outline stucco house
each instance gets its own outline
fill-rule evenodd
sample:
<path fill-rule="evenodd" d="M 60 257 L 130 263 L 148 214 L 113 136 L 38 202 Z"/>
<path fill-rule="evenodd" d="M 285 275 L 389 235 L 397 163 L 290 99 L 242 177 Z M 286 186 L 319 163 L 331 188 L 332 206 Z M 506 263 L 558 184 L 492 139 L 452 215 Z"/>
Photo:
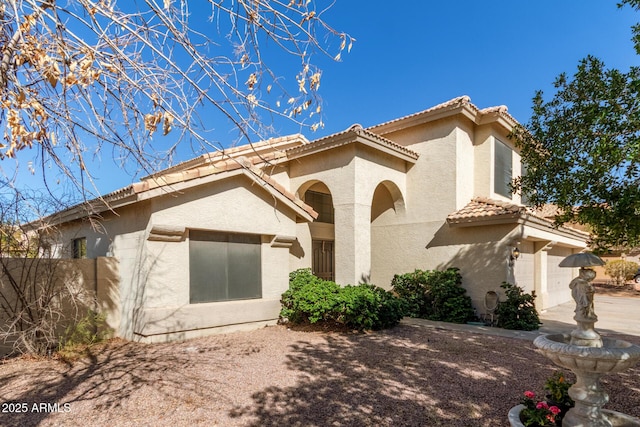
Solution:
<path fill-rule="evenodd" d="M 511 193 L 509 182 L 521 173 L 520 157 L 507 136 L 516 123 L 504 107 L 478 109 L 466 95 L 417 113 L 368 128 L 355 125 L 342 132 L 309 142 L 303 135 L 286 136 L 201 156 L 177 165 L 89 203 L 71 208 L 49 218 L 61 228 L 60 248 L 70 246 L 67 256 L 114 257 L 118 265 L 117 303 L 110 319 L 121 337 L 145 341 L 164 341 L 272 323 L 278 318 L 280 294 L 288 288 L 288 272 L 310 266 L 317 275 L 346 285 L 366 281 L 389 289 L 393 275 L 420 269 L 459 268 L 466 288 L 479 314 L 484 312 L 483 303 L 486 291 L 498 291 L 505 280 L 537 292 L 539 310 L 570 300 L 568 285 L 574 271 L 557 267 L 562 258 L 586 247 L 587 234 L 570 228 L 554 228 L 551 219 L 522 205 L 520 195 Z"/>

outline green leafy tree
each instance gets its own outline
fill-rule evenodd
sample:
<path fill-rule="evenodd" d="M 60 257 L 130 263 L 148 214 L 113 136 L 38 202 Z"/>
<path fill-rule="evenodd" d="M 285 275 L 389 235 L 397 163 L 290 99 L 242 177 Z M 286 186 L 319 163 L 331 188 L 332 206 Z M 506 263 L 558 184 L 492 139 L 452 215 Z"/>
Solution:
<path fill-rule="evenodd" d="M 520 148 L 526 174 L 515 181 L 515 187 L 523 192 L 533 206 L 553 204 L 559 208 L 556 224 L 575 223 L 586 225 L 592 234 L 593 243 L 596 248 L 631 247 L 640 245 L 640 67 L 631 67 L 627 72 L 606 67 L 603 62 L 591 55 L 579 62 L 576 73 L 571 78 L 564 72 L 555 81 L 556 94 L 549 100 L 545 100 L 542 90 L 537 92 L 533 100 L 533 112 L 529 124 L 515 128 L 512 134 L 516 145 Z M 628 0 L 622 3 L 638 8 L 640 1 Z M 640 41 L 640 30 L 637 26 L 634 31 L 636 41 Z"/>

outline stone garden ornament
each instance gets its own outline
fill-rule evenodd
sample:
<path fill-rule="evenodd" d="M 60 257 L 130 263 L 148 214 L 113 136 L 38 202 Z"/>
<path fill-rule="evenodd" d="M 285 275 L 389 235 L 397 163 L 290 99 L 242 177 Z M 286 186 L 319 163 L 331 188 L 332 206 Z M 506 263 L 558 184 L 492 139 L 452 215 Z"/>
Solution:
<path fill-rule="evenodd" d="M 617 412 L 601 409 L 609 400 L 607 394 L 600 384 L 600 377 L 605 374 L 616 373 L 634 366 L 640 361 L 640 347 L 625 341 L 601 337 L 593 326 L 598 319 L 594 309 L 594 289 L 591 282 L 595 277 L 595 272 L 589 267 L 604 265 L 604 261 L 591 253 L 578 253 L 566 257 L 558 266 L 563 267 L 580 268 L 579 275 L 569 283 L 576 306 L 574 319 L 578 327 L 569 334 L 554 334 L 538 336 L 534 341 L 534 345 L 540 349 L 542 353 L 557 365 L 572 370 L 576 376 L 576 382 L 569 390 L 569 395 L 575 402 L 575 407 L 569 410 L 562 421 L 563 427 L 591 427 L 640 426 L 640 419 Z M 518 417 L 523 405 L 519 405 L 510 410 L 509 419 L 512 426 L 522 425 Z"/>

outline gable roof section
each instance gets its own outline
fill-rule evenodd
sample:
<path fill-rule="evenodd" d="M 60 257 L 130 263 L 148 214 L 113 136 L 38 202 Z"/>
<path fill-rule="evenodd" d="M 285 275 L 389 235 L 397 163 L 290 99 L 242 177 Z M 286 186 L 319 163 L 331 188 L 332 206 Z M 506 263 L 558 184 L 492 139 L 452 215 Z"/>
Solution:
<path fill-rule="evenodd" d="M 556 227 L 552 219 L 543 216 L 543 211 L 537 211 L 525 206 L 481 197 L 476 197 L 461 209 L 448 215 L 446 220 L 449 225 L 455 227 L 468 227 L 488 225 L 507 224 L 511 223 L 518 224 L 535 224 L 544 228 L 562 232 L 580 240 L 586 240 L 590 236 L 586 232 L 569 227 Z"/>
<path fill-rule="evenodd" d="M 47 219 L 57 224 L 96 214 L 162 195 L 183 191 L 187 188 L 243 174 L 270 193 L 277 199 L 294 210 L 298 216 L 307 221 L 313 221 L 318 215 L 313 209 L 262 170 L 259 165 L 278 163 L 348 144 L 356 142 L 369 146 L 387 154 L 415 164 L 418 154 L 389 140 L 364 129 L 359 125 L 355 125 L 344 131 L 310 142 L 302 134 L 295 134 L 230 148 L 217 152 L 208 153 L 181 163 L 144 178 L 138 182 L 103 196 L 51 215 Z"/>
<path fill-rule="evenodd" d="M 189 188 L 241 175 L 245 176 L 272 195 L 277 200 L 290 208 L 301 218 L 308 221 L 312 221 L 317 218 L 318 213 L 260 169 L 252 165 L 250 161 L 242 156 L 235 159 L 229 159 L 189 169 L 179 170 L 146 178 L 141 181 L 98 198 L 77 205 L 47 217 L 54 225 L 115 209 L 141 201 L 168 194 L 183 191 Z"/>
<path fill-rule="evenodd" d="M 290 148 L 286 150 L 287 158 L 292 159 L 324 151 L 341 146 L 357 142 L 375 149 L 389 155 L 411 163 L 415 163 L 419 155 L 415 152 L 390 140 L 368 130 L 357 123 L 345 130 L 313 141 L 308 144 Z"/>
<path fill-rule="evenodd" d="M 293 134 L 252 143 L 228 148 L 204 154 L 195 158 L 185 161 L 143 178 L 142 180 L 152 179 L 160 176 L 214 164 L 221 161 L 235 158 L 244 157 L 250 160 L 252 164 L 263 162 L 273 162 L 286 156 L 286 150 L 293 147 L 309 144 L 309 141 L 301 134 Z"/>
<path fill-rule="evenodd" d="M 460 114 L 467 118 L 477 125 L 482 125 L 492 123 L 496 123 L 509 131 L 519 123 L 510 115 L 506 106 L 499 106 L 480 109 L 471 103 L 470 97 L 464 95 L 445 102 L 422 111 L 366 128 L 370 131 L 382 135 L 397 131 L 432 121 Z"/>

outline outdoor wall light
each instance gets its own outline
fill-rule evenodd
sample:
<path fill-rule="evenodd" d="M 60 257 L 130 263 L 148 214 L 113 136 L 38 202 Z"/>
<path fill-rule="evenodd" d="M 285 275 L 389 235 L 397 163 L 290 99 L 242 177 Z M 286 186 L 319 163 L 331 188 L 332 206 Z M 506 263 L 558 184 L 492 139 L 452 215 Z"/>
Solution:
<path fill-rule="evenodd" d="M 514 264 L 515 260 L 517 260 L 519 257 L 521 253 L 518 247 L 513 247 L 513 248 L 509 255 L 509 259 L 508 263 L 511 268 Z"/>

